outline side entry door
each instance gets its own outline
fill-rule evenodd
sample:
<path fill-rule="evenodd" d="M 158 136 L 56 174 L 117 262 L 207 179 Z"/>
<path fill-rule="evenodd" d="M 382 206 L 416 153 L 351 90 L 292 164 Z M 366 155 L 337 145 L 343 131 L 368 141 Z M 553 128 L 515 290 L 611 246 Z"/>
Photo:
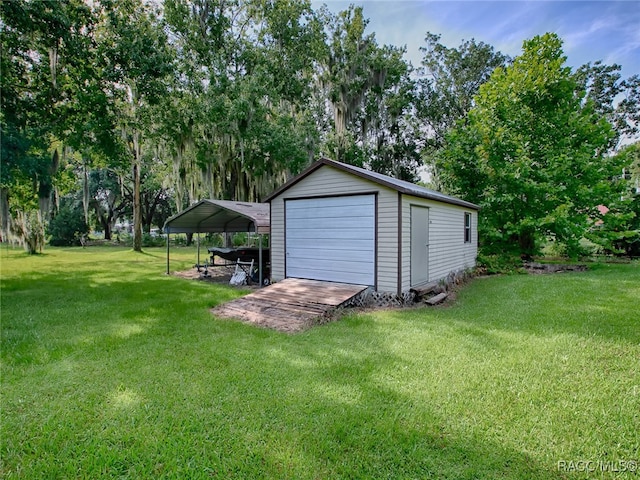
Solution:
<path fill-rule="evenodd" d="M 429 279 L 429 273 L 428 269 L 429 261 L 429 208 L 413 205 L 411 207 L 411 286 L 416 286 L 422 284 L 427 283 Z"/>

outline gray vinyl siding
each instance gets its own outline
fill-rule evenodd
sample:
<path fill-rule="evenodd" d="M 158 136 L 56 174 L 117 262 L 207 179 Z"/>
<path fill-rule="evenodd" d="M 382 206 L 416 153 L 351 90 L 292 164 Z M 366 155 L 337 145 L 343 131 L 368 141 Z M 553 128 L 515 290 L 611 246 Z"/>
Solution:
<path fill-rule="evenodd" d="M 277 281 L 285 279 L 285 198 L 296 198 L 323 197 L 335 195 L 351 195 L 359 193 L 377 193 L 377 291 L 397 292 L 397 229 L 398 225 L 397 214 L 397 192 L 391 189 L 325 165 L 305 177 L 271 200 L 271 270 L 272 280 Z"/>
<path fill-rule="evenodd" d="M 408 291 L 411 287 L 411 205 L 429 207 L 429 254 L 428 281 L 436 281 L 445 277 L 451 272 L 474 267 L 477 255 L 477 210 L 400 193 L 394 189 L 324 164 L 271 199 L 271 280 L 278 281 L 285 278 L 285 199 L 291 199 L 377 193 L 376 289 L 381 292 L 399 293 Z M 464 213 L 471 213 L 471 242 L 464 243 Z M 400 276 L 398 272 L 399 261 L 398 246 L 399 235 L 401 239 Z M 401 218 L 397 217 L 399 201 L 401 206 Z M 399 221 L 402 229 L 398 233 Z"/>
<path fill-rule="evenodd" d="M 405 291 L 412 287 L 411 282 L 411 260 L 410 256 L 411 248 L 411 215 L 410 211 L 411 205 L 425 206 L 429 208 L 429 250 L 428 273 L 429 282 L 436 281 L 446 277 L 450 272 L 462 270 L 475 266 L 477 254 L 477 212 L 454 205 L 403 195 L 402 202 L 402 286 L 401 290 Z M 472 221 L 471 230 L 471 242 L 464 243 L 464 213 L 470 213 Z"/>

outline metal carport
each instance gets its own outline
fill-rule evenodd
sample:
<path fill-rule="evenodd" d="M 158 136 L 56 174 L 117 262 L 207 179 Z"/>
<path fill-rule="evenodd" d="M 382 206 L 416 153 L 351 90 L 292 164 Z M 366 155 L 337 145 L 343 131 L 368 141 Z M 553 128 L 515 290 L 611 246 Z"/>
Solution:
<path fill-rule="evenodd" d="M 262 261 L 262 235 L 270 233 L 270 205 L 266 203 L 259 203 L 206 199 L 198 202 L 168 219 L 165 223 L 163 229 L 167 236 L 167 274 L 170 274 L 169 235 L 173 233 L 236 233 L 243 232 L 259 234 L 259 276 L 260 286 L 263 282 Z M 197 263 L 200 264 L 200 245 L 198 236 L 198 254 Z"/>

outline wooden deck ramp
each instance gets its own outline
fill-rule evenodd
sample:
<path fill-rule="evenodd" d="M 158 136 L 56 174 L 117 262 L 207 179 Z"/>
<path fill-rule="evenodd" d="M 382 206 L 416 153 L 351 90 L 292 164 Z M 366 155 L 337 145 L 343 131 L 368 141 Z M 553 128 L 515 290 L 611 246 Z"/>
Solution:
<path fill-rule="evenodd" d="M 225 303 L 211 310 L 215 316 L 223 318 L 234 318 L 242 321 L 285 332 L 298 332 L 318 323 L 329 317 L 332 311 L 368 288 L 367 286 L 311 280 L 289 278 L 238 299 Z"/>

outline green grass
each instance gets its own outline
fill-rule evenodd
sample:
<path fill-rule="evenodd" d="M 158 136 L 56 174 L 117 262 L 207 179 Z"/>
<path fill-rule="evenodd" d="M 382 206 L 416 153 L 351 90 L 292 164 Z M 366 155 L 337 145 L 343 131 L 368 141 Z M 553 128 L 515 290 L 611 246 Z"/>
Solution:
<path fill-rule="evenodd" d="M 352 314 L 339 321 L 293 336 L 213 318 L 207 309 L 244 293 L 230 288 L 166 276 L 163 249 L 148 249 L 146 255 L 116 248 L 47 249 L 43 255 L 32 257 L 1 247 L 2 369 L 0 478 L 270 478 L 285 479 L 363 478 L 532 479 L 577 478 L 636 478 L 632 472 L 602 473 L 599 468 L 640 460 L 640 264 L 596 265 L 587 273 L 527 276 L 519 275 L 477 279 L 464 289 L 454 306 Z M 172 250 L 172 270 L 194 263 L 192 249 Z M 593 472 L 558 470 L 559 463 L 592 468 Z"/>

